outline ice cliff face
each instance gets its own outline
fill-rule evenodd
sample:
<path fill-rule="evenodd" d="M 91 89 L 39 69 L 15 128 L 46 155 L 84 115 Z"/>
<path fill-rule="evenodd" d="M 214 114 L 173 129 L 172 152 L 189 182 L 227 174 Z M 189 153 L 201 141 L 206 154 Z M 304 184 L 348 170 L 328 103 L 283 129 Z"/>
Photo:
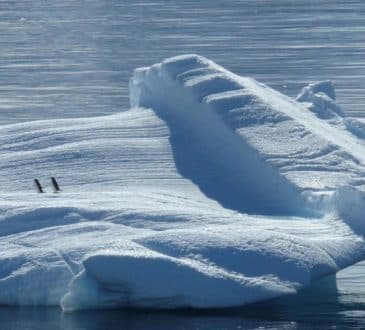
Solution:
<path fill-rule="evenodd" d="M 250 78 L 239 77 L 203 57 L 189 55 L 172 58 L 150 67 L 136 70 L 130 84 L 132 109 L 112 116 L 81 119 L 31 122 L 0 127 L 0 184 L 2 188 L 0 202 L 0 304 L 23 305 L 61 305 L 65 310 L 130 306 L 158 308 L 197 307 L 202 308 L 236 306 L 295 292 L 316 280 L 364 258 L 363 224 L 365 147 L 362 139 L 363 123 L 355 119 L 344 118 L 341 109 L 336 105 L 332 85 L 328 82 L 308 85 L 295 101 Z M 53 195 L 47 183 L 45 194 L 36 195 L 30 184 L 36 176 L 43 184 L 56 175 L 63 191 Z"/>

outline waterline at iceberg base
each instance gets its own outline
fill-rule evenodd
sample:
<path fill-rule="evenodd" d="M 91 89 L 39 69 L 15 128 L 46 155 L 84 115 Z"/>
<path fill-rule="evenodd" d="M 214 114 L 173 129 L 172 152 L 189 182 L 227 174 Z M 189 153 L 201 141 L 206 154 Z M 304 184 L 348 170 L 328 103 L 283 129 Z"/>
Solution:
<path fill-rule="evenodd" d="M 219 308 L 240 306 L 296 293 L 321 279 L 365 258 L 364 226 L 365 166 L 365 123 L 357 119 L 345 117 L 336 102 L 333 84 L 328 81 L 308 85 L 296 99 L 290 98 L 250 78 L 237 76 L 205 58 L 195 55 L 186 55 L 168 59 L 158 64 L 136 70 L 130 82 L 131 108 L 118 114 L 102 117 L 37 121 L 0 126 L 0 184 L 2 188 L 0 195 L 0 305 L 60 306 L 66 311 L 93 308 L 131 307 L 160 309 L 183 308 Z M 57 177 L 62 190 L 59 194 L 51 193 L 50 177 Z M 32 186 L 33 178 L 38 178 L 45 188 L 45 193 L 37 195 Z"/>

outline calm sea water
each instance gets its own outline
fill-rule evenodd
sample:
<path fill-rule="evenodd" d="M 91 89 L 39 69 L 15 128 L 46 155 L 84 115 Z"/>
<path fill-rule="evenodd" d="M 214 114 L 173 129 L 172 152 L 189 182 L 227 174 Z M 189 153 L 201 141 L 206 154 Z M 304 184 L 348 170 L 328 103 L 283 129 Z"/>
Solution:
<path fill-rule="evenodd" d="M 15 122 L 32 119 L 101 115 L 123 110 L 128 107 L 128 81 L 134 68 L 149 65 L 170 56 L 187 53 L 201 54 L 217 62 L 238 74 L 252 76 L 290 95 L 296 95 L 307 82 L 330 79 L 336 83 L 338 100 L 349 114 L 363 116 L 365 100 L 365 1 L 305 0 L 154 0 L 149 1 L 133 0 L 73 0 L 53 1 L 31 0 L 0 0 L 0 123 Z"/>
<path fill-rule="evenodd" d="M 365 116 L 365 1 L 289 0 L 221 0 L 158 0 L 154 1 L 98 0 L 74 0 L 54 1 L 32 0 L 0 0 L 0 124 L 39 119 L 104 115 L 128 109 L 128 80 L 134 68 L 147 65 L 171 56 L 186 53 L 196 53 L 206 56 L 238 74 L 251 76 L 293 97 L 308 82 L 330 79 L 335 82 L 338 102 L 350 116 Z M 361 263 L 337 274 L 337 288 L 328 293 L 295 302 L 277 301 L 238 311 L 228 311 L 165 313 L 118 311 L 63 314 L 57 308 L 0 308 L 0 329 L 181 329 L 240 328 L 257 329 L 261 327 L 294 329 L 360 327 L 365 327 L 365 268 Z"/>

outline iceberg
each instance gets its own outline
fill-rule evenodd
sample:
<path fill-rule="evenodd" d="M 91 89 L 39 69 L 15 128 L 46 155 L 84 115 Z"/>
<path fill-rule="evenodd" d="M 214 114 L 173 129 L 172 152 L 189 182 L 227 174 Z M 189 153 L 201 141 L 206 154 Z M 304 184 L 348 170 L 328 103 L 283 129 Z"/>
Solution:
<path fill-rule="evenodd" d="M 323 82 L 307 85 L 296 99 L 290 98 L 251 78 L 237 76 L 211 61 L 198 55 L 185 55 L 168 59 L 149 67 L 136 69 L 130 81 L 131 109 L 105 117 L 37 121 L 0 126 L 0 242 L 0 305 L 60 306 L 66 311 L 94 308 L 214 308 L 238 306 L 298 292 L 320 279 L 365 258 L 364 226 L 365 166 L 364 124 L 358 119 L 346 118 L 336 102 L 332 82 Z M 38 195 L 32 185 L 34 177 L 43 184 L 45 193 Z M 62 192 L 52 193 L 50 177 L 56 177 Z"/>

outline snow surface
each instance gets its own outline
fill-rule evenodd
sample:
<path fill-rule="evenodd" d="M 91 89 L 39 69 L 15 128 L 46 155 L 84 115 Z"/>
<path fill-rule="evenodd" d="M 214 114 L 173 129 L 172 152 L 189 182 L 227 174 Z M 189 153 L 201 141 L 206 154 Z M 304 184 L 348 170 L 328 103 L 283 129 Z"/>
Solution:
<path fill-rule="evenodd" d="M 0 126 L 0 237 L 0 304 L 21 305 L 60 305 L 67 311 L 89 308 L 134 307 L 164 308 L 193 307 L 203 308 L 236 306 L 296 292 L 314 281 L 365 258 L 365 246 L 363 236 L 365 148 L 362 136 L 364 124 L 358 120 L 346 118 L 335 102 L 334 88 L 330 82 L 308 85 L 295 101 L 250 78 L 239 77 L 203 57 L 188 55 L 171 58 L 147 68 L 136 69 L 130 83 L 131 109 L 112 116 L 32 122 Z M 37 195 L 31 183 L 37 177 L 45 187 L 46 193 Z M 58 179 L 62 192 L 53 194 L 49 183 L 52 175 Z"/>

